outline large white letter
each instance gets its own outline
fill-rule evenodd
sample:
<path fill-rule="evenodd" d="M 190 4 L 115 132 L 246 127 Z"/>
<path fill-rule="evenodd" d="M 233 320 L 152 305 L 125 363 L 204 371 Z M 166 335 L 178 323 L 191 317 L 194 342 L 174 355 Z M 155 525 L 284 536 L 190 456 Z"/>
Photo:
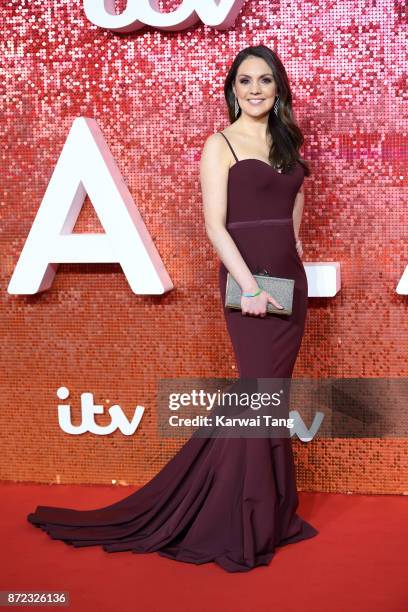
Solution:
<path fill-rule="evenodd" d="M 227 29 L 233 25 L 240 11 L 245 0 L 183 0 L 180 6 L 175 10 L 169 13 L 161 13 L 157 0 L 128 0 L 125 10 L 119 15 L 115 14 L 115 0 L 84 0 L 84 10 L 87 17 L 94 25 L 117 32 L 129 32 L 137 30 L 147 25 L 169 31 L 177 31 L 189 28 L 201 19 L 208 26 L 221 30 Z"/>
<path fill-rule="evenodd" d="M 407 265 L 398 283 L 396 290 L 397 293 L 403 295 L 408 295 L 408 267 Z"/>
<path fill-rule="evenodd" d="M 173 284 L 111 153 L 95 120 L 81 117 L 74 121 L 16 266 L 8 287 L 9 294 L 34 294 L 47 289 L 51 286 L 59 263 L 120 263 L 132 290 L 137 294 L 161 294 L 173 288 Z M 85 199 L 87 193 L 106 233 L 72 233 Z"/>

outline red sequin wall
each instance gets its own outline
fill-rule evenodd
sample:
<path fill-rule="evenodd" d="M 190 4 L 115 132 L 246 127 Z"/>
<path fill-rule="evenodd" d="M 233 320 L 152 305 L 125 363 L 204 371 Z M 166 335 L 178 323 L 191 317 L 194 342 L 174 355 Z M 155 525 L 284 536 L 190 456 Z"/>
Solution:
<path fill-rule="evenodd" d="M 120 35 L 97 28 L 86 19 L 81 0 L 10 0 L 3 4 L 1 170 L 2 387 L 0 477 L 4 480 L 73 483 L 145 483 L 173 456 L 182 442 L 156 436 L 156 385 L 161 377 L 235 377 L 237 370 L 218 291 L 218 258 L 204 231 L 198 163 L 205 138 L 228 125 L 222 82 L 236 53 L 247 45 L 263 43 L 277 51 L 287 70 L 293 91 L 295 114 L 305 136 L 303 155 L 310 163 L 313 175 L 305 180 L 305 203 L 301 232 L 304 262 L 339 261 L 343 287 L 334 298 L 310 298 L 306 330 L 293 377 L 404 377 L 408 375 L 408 297 L 395 292 L 408 260 L 407 155 L 407 10 L 403 1 L 319 2 L 246 1 L 233 28 L 220 32 L 200 23 L 183 32 L 166 32 L 148 27 L 133 33 Z M 176 288 L 162 296 L 134 295 L 119 264 L 60 264 L 52 288 L 33 296 L 9 295 L 6 289 L 73 120 L 80 116 L 96 118 Z M 401 493 L 408 490 L 406 439 L 315 439 L 309 444 L 294 439 L 299 489 L 346 492 Z M 69 388 L 74 424 L 80 422 L 80 394 L 89 390 L 100 405 L 120 404 L 130 420 L 138 403 L 147 409 L 135 435 L 67 435 L 58 426 L 56 390 L 61 386 Z M 74 230 L 80 232 L 103 231 L 88 199 Z M 160 7 L 169 11 L 181 2 L 162 2 Z M 111 422 L 107 413 L 96 418 L 101 425 Z"/>

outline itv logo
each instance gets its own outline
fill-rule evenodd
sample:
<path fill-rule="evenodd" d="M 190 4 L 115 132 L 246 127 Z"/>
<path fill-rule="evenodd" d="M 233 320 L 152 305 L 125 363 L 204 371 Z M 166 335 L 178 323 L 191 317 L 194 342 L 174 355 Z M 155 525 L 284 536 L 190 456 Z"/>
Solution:
<path fill-rule="evenodd" d="M 182 0 L 181 4 L 173 11 L 164 13 L 160 10 L 158 0 L 128 0 L 125 8 L 120 14 L 116 14 L 115 7 L 115 0 L 84 0 L 84 9 L 87 19 L 96 26 L 116 32 L 125 33 L 136 31 L 147 25 L 163 30 L 172 31 L 184 30 L 194 25 L 201 20 L 205 25 L 220 30 L 225 30 L 233 26 L 245 0 Z"/>
<path fill-rule="evenodd" d="M 131 421 L 128 420 L 121 407 L 116 404 L 111 406 L 108 410 L 111 420 L 110 424 L 103 426 L 98 425 L 95 421 L 95 414 L 103 414 L 105 410 L 105 406 L 95 404 L 93 394 L 89 392 L 81 393 L 81 410 L 82 420 L 80 425 L 76 426 L 72 424 L 71 404 L 62 404 L 58 405 L 58 421 L 61 428 L 64 432 L 73 435 L 79 435 L 88 432 L 98 435 L 108 435 L 119 429 L 124 435 L 129 436 L 134 434 L 138 427 L 144 412 L 144 407 L 138 405 L 135 409 L 133 417 Z M 65 387 L 61 387 L 57 389 L 57 397 L 61 400 L 66 400 L 69 396 L 69 390 Z"/>

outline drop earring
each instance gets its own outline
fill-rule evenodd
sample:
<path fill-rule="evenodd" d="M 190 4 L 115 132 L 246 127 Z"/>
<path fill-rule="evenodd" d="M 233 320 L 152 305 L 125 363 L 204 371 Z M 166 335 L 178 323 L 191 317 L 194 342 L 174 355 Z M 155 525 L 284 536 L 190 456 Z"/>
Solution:
<path fill-rule="evenodd" d="M 278 115 L 279 107 L 280 103 L 280 99 L 278 95 L 275 102 L 273 108 L 276 115 L 277 117 Z"/>
<path fill-rule="evenodd" d="M 239 113 L 240 107 L 237 100 L 237 98 L 235 95 L 235 117 L 237 117 Z"/>

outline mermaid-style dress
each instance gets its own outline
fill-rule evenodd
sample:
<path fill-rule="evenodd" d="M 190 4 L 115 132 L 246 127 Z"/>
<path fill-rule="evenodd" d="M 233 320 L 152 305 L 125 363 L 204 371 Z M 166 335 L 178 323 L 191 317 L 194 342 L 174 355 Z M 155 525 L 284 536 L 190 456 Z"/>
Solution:
<path fill-rule="evenodd" d="M 246 572 L 257 566 L 269 564 L 277 547 L 312 537 L 319 532 L 296 514 L 298 503 L 295 468 L 290 438 L 222 437 L 198 437 L 193 435 L 152 480 L 122 500 L 105 507 L 87 511 L 45 506 L 39 506 L 26 517 L 29 522 L 45 531 L 51 538 L 61 540 L 76 547 L 99 545 L 107 552 L 130 551 L 137 553 L 157 552 L 162 556 L 181 561 L 199 564 L 213 561 L 228 572 Z M 252 273 L 264 268 L 272 275 L 295 279 L 293 313 L 289 316 L 269 314 L 265 317 L 242 316 L 241 311 L 222 307 L 236 358 L 240 378 L 291 378 L 304 330 L 307 308 L 307 280 L 304 268 L 296 249 L 292 215 L 295 197 L 304 179 L 303 167 L 298 163 L 290 173 L 282 174 L 267 163 L 256 159 L 238 159 L 222 131 L 236 161 L 229 171 L 228 190 L 227 227 Z M 220 261 L 219 284 L 221 300 L 224 305 L 227 269 Z"/>

